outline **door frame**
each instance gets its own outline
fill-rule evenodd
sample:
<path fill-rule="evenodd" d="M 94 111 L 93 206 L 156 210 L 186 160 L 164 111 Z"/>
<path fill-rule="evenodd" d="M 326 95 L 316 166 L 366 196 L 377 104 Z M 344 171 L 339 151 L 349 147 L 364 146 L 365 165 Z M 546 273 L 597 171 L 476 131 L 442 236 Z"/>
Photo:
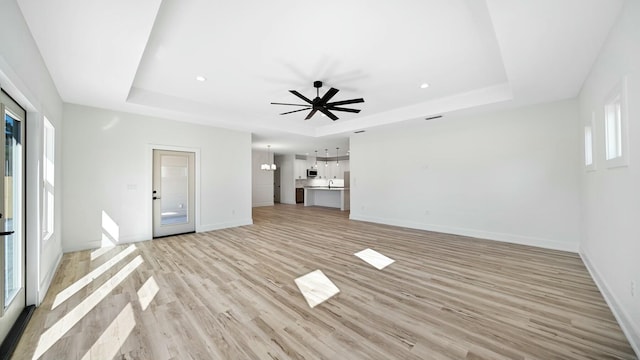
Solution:
<path fill-rule="evenodd" d="M 16 296 L 11 302 L 16 301 L 17 297 L 22 297 L 21 301 L 23 306 L 17 310 L 10 310 L 18 313 L 16 320 L 11 326 L 5 338 L 0 340 L 0 344 L 3 345 L 3 352 L 8 345 L 10 352 L 22 333 L 15 333 L 14 330 L 22 320 L 24 313 L 28 312 L 27 319 L 33 311 L 33 306 L 29 302 L 29 286 L 31 282 L 28 271 L 30 257 L 29 252 L 29 245 L 27 233 L 27 180 L 28 176 L 27 165 L 27 121 L 29 113 L 4 87 L 0 87 L 0 91 L 11 101 L 16 104 L 0 104 L 0 114 L 2 123 L 2 136 L 4 136 L 5 111 L 9 113 L 14 118 L 21 123 L 21 158 L 22 176 L 21 183 L 22 189 L 20 199 L 21 204 L 20 215 L 22 218 L 20 225 L 20 231 L 22 234 L 21 244 L 22 248 L 21 262 L 21 289 Z M 2 289 L 0 294 L 3 298 L 0 301 L 0 317 L 7 316 L 6 308 L 7 304 L 4 303 L 4 290 Z M 0 286 L 4 287 L 4 274 L 0 280 Z M 0 259 L 0 266 L 5 267 L 4 259 Z M 5 213 L 4 204 L 0 204 L 3 210 L 0 212 Z M 4 153 L 1 158 L 4 167 Z M 24 112 L 24 117 L 17 113 L 18 112 Z M 0 243 L 3 243 L 5 239 L 1 239 Z M 18 107 L 14 109 L 14 105 Z"/>
<path fill-rule="evenodd" d="M 62 250 L 53 261 L 54 265 L 47 274 L 41 274 L 41 264 L 42 254 L 47 246 L 43 246 L 39 232 L 41 186 L 42 182 L 40 165 L 42 148 L 40 143 L 42 139 L 41 134 L 43 124 L 44 112 L 41 104 L 34 95 L 24 84 L 12 69 L 10 65 L 0 55 L 0 87 L 26 111 L 25 128 L 25 186 L 24 190 L 25 200 L 24 206 L 25 214 L 25 261 L 26 270 L 25 275 L 26 305 L 40 306 L 45 294 L 41 289 L 47 289 L 62 259 Z M 49 248 L 53 241 L 47 241 Z M 28 229 L 39 229 L 33 232 Z M 59 231 L 59 227 L 55 226 L 56 231 Z"/>
<path fill-rule="evenodd" d="M 147 154 L 146 158 L 147 164 L 147 179 L 146 200 L 148 231 L 147 238 L 152 239 L 153 237 L 153 202 L 152 198 L 153 184 L 153 150 L 160 150 L 188 152 L 195 153 L 195 159 L 194 163 L 195 169 L 195 189 L 194 200 L 195 218 L 194 216 L 195 226 L 195 231 L 200 233 L 200 173 L 200 148 L 178 146 L 158 144 L 148 144 L 147 149 Z"/>

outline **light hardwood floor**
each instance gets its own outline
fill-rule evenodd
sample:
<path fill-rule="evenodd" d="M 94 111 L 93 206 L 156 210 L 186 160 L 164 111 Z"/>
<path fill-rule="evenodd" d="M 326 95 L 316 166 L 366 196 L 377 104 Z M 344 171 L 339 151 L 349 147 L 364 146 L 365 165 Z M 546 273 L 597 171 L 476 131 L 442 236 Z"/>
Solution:
<path fill-rule="evenodd" d="M 101 250 L 65 254 L 45 301 L 36 311 L 16 351 L 15 359 L 31 359 L 35 355 L 47 359 L 404 359 L 634 359 L 633 351 L 577 254 L 443 234 L 351 221 L 345 211 L 288 205 L 254 209 L 254 225 L 119 246 L 101 254 Z M 297 288 L 293 279 L 319 268 L 340 288 L 340 293 L 311 310 Z M 369 247 L 397 261 L 379 271 L 352 254 Z"/>

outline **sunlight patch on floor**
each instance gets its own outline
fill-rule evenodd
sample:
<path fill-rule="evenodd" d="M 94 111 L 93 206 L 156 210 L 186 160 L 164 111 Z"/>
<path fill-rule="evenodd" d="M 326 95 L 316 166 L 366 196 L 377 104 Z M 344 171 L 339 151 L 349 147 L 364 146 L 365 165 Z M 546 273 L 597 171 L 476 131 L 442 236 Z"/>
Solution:
<path fill-rule="evenodd" d="M 125 307 L 111 323 L 83 357 L 82 360 L 101 359 L 112 359 L 118 354 L 120 349 L 136 325 L 133 309 L 131 303 L 128 303 Z"/>
<path fill-rule="evenodd" d="M 149 305 L 159 291 L 159 286 L 152 275 L 143 285 L 138 291 L 137 293 L 140 304 L 143 311 L 146 310 Z"/>
<path fill-rule="evenodd" d="M 79 304 L 47 330 L 41 334 L 36 350 L 32 359 L 37 359 L 59 340 L 110 293 L 136 269 L 140 265 L 145 261 L 139 255 L 87 297 Z"/>
<path fill-rule="evenodd" d="M 368 248 L 354 254 L 357 257 L 361 259 L 379 270 L 383 269 L 387 266 L 396 261 L 390 258 L 389 258 L 384 255 L 379 253 L 374 250 Z"/>
<path fill-rule="evenodd" d="M 91 261 L 93 261 L 115 248 L 115 245 L 109 245 L 97 249 L 91 252 Z"/>
<path fill-rule="evenodd" d="M 131 245 L 112 258 L 75 282 L 71 285 L 58 293 L 51 308 L 54 309 L 90 283 L 110 269 L 127 256 L 136 250 L 136 245 Z"/>
<path fill-rule="evenodd" d="M 316 270 L 294 280 L 300 291 L 311 308 L 313 308 L 319 304 L 327 300 L 333 296 L 339 293 L 340 290 L 337 287 L 321 270 Z"/>

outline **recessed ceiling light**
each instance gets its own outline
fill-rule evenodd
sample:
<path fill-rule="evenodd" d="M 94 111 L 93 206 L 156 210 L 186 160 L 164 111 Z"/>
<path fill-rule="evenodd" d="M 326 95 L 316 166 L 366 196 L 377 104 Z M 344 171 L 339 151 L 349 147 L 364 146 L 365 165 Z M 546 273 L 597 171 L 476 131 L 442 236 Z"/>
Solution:
<path fill-rule="evenodd" d="M 197 77 L 196 75 L 196 80 L 202 82 L 206 81 L 207 80 L 206 77 L 202 76 L 203 75 L 198 75 Z"/>
<path fill-rule="evenodd" d="M 420 86 L 420 88 L 424 89 L 429 87 L 429 84 L 427 83 L 422 83 Z"/>

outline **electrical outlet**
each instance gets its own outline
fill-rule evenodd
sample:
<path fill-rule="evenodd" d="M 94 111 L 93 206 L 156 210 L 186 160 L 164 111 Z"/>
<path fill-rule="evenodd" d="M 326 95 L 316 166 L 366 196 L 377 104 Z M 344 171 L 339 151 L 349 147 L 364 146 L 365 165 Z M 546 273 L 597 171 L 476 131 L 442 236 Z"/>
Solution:
<path fill-rule="evenodd" d="M 631 280 L 630 283 L 630 288 L 631 296 L 634 297 L 635 297 L 636 288 L 635 283 L 635 281 Z"/>

